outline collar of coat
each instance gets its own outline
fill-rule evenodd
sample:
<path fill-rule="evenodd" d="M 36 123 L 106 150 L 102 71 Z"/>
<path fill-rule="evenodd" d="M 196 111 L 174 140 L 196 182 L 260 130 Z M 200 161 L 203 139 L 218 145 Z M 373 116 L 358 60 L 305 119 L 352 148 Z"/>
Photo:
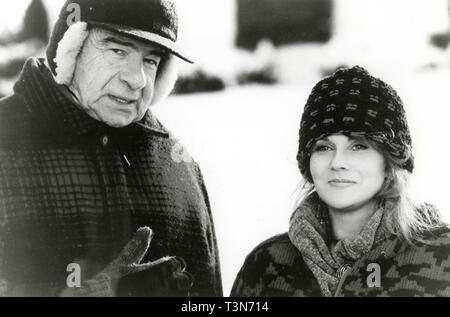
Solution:
<path fill-rule="evenodd" d="M 26 109 L 34 119 L 39 122 L 42 127 L 57 138 L 62 138 L 66 139 L 75 138 L 83 138 L 102 133 L 108 133 L 112 135 L 125 136 L 131 140 L 139 139 L 139 136 L 150 134 L 166 138 L 169 137 L 169 132 L 156 118 L 149 110 L 141 121 L 133 123 L 126 127 L 122 128 L 112 128 L 103 123 L 92 118 L 86 113 L 78 108 L 67 87 L 56 84 L 48 68 L 45 64 L 43 59 L 29 58 L 25 64 L 19 78 L 14 87 L 15 94 L 20 96 L 26 105 Z"/>

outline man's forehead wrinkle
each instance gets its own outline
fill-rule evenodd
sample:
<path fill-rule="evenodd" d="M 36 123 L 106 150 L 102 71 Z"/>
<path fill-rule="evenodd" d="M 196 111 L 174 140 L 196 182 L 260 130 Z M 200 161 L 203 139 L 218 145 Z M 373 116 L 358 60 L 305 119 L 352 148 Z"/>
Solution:
<path fill-rule="evenodd" d="M 91 30 L 92 34 L 97 37 L 102 38 L 109 36 L 116 36 L 117 34 L 117 33 L 104 29 L 96 27 Z"/>
<path fill-rule="evenodd" d="M 108 36 L 104 38 L 103 38 L 101 42 L 105 45 L 112 44 L 114 44 L 132 48 L 136 50 L 138 50 L 138 48 L 135 44 L 130 41 L 126 40 L 123 40 L 113 36 Z"/>
<path fill-rule="evenodd" d="M 106 30 L 103 30 L 98 28 L 94 28 L 89 38 L 93 44 L 97 47 L 106 47 L 109 43 L 113 42 L 110 40 L 113 39 L 117 37 L 115 33 L 110 32 Z"/>

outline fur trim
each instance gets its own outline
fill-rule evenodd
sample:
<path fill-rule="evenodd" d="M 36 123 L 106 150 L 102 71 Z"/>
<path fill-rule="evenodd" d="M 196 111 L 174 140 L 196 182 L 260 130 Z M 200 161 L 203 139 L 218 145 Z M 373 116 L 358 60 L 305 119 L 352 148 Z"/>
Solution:
<path fill-rule="evenodd" d="M 178 59 L 174 55 L 170 54 L 168 58 L 165 62 L 162 69 L 159 71 L 159 75 L 156 79 L 154 90 L 154 95 L 152 100 L 151 105 L 157 104 L 167 98 L 172 91 L 178 78 Z"/>
<path fill-rule="evenodd" d="M 85 41 L 89 34 L 86 22 L 78 22 L 71 25 L 62 38 L 58 45 L 56 56 L 54 60 L 57 66 L 55 80 L 58 84 L 70 86 L 73 78 L 77 62 L 77 58 L 81 51 Z M 164 63 L 156 79 L 154 90 L 154 95 L 152 99 L 151 105 L 155 105 L 165 99 L 170 94 L 173 89 L 178 76 L 178 60 L 171 53 L 168 58 Z"/>
<path fill-rule="evenodd" d="M 86 22 L 76 22 L 70 26 L 59 43 L 54 60 L 57 66 L 56 69 L 56 75 L 55 79 L 58 84 L 65 85 L 70 85 L 73 79 L 77 58 L 89 33 Z"/>

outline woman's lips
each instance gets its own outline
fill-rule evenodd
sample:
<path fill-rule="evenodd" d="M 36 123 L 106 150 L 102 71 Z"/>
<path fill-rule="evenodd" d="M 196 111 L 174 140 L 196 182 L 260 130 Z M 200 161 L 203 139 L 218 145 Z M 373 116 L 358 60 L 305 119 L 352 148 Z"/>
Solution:
<path fill-rule="evenodd" d="M 327 182 L 332 186 L 337 187 L 347 187 L 356 184 L 356 182 L 350 180 L 344 179 L 333 179 Z"/>

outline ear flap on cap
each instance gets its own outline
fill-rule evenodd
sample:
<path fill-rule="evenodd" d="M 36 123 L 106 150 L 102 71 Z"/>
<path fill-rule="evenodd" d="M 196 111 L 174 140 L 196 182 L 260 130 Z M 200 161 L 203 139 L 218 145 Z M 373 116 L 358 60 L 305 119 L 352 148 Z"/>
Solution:
<path fill-rule="evenodd" d="M 89 34 L 88 28 L 86 22 L 76 22 L 70 26 L 59 43 L 54 60 L 56 64 L 56 73 L 55 80 L 58 84 L 65 85 L 70 85 L 73 79 L 77 58 L 82 49 L 83 45 Z"/>
<path fill-rule="evenodd" d="M 154 105 L 164 100 L 172 91 L 178 78 L 178 60 L 174 55 L 170 54 L 169 55 L 158 75 L 156 79 L 154 90 L 154 95 L 152 100 L 151 105 Z"/>

